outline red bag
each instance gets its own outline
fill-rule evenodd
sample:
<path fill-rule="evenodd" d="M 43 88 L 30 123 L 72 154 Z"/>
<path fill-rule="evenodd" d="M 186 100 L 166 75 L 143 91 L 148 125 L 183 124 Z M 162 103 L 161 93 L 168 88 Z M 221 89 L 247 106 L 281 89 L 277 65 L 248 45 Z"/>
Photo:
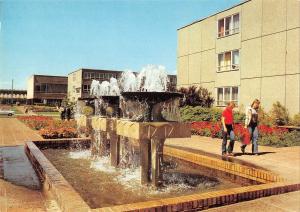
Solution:
<path fill-rule="evenodd" d="M 244 134 L 243 135 L 243 144 L 247 145 L 250 144 L 250 134 L 248 130 L 245 130 Z"/>

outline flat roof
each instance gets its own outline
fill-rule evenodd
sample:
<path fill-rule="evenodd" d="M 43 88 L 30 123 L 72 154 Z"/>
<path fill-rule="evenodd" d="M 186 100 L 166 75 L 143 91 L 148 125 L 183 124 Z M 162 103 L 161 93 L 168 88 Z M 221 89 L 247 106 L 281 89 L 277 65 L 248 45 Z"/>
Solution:
<path fill-rule="evenodd" d="M 0 93 L 11 93 L 13 90 L 14 93 L 17 92 L 26 94 L 27 92 L 27 90 L 17 89 L 12 89 L 14 90 L 10 89 L 0 89 Z"/>
<path fill-rule="evenodd" d="M 84 68 L 79 68 L 81 69 L 77 69 L 73 71 L 68 74 L 69 75 L 73 73 L 81 70 L 86 71 L 95 71 L 95 72 L 99 71 L 100 73 L 100 71 L 105 72 L 118 72 L 119 73 L 124 71 L 113 70 L 101 69 Z"/>
<path fill-rule="evenodd" d="M 176 30 L 178 30 L 182 29 L 194 24 L 202 21 L 216 15 L 229 10 L 241 5 L 246 3 L 252 0 L 243 0 L 243 1 L 239 3 L 234 5 L 231 7 L 215 13 L 213 14 L 200 19 L 188 24 L 181 27 Z"/>
<path fill-rule="evenodd" d="M 63 76 L 49 75 L 44 75 L 34 74 L 30 76 L 46 77 L 54 77 L 67 78 L 67 76 Z"/>

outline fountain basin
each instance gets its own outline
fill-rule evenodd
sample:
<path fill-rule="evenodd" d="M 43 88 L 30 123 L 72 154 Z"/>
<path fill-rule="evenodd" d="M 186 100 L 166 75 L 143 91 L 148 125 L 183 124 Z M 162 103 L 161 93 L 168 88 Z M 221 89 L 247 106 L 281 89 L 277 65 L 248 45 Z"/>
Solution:
<path fill-rule="evenodd" d="M 200 162 L 206 167 L 212 167 L 203 173 L 211 174 L 214 177 L 221 175 L 236 182 L 240 178 L 247 180 L 250 176 L 250 181 L 253 181 L 253 174 L 256 174 L 255 179 L 266 179 L 266 183 L 246 183 L 234 188 L 223 187 L 216 190 L 202 191 L 191 194 L 176 193 L 175 197 L 164 197 L 156 198 L 150 201 L 139 201 L 125 204 L 123 203 L 108 207 L 96 207 L 95 211 L 189 211 L 196 211 L 249 200 L 272 195 L 299 190 L 300 184 L 293 184 L 289 182 L 278 182 L 278 179 L 270 180 L 274 174 L 255 168 L 226 161 L 219 160 L 214 158 L 210 161 L 209 157 L 180 151 L 174 151 L 168 150 L 168 154 L 174 154 L 175 157 L 181 157 L 195 165 Z M 91 200 L 86 200 L 88 194 L 82 191 L 77 183 L 73 184 L 69 179 L 68 174 L 77 173 L 71 171 L 61 172 L 59 166 L 54 166 L 42 152 L 43 149 L 56 149 L 61 150 L 65 148 L 75 147 L 79 145 L 89 147 L 90 140 L 75 139 L 51 139 L 53 140 L 28 142 L 25 145 L 25 151 L 42 182 L 44 192 L 50 192 L 56 199 L 62 211 L 94 211 L 92 206 L 86 203 L 94 200 L 94 195 L 90 196 Z M 81 181 L 84 188 L 88 185 L 87 180 L 92 184 L 93 181 L 88 178 L 83 178 Z M 109 197 L 113 196 L 111 191 L 104 194 Z M 78 179 L 84 177 L 78 174 L 74 179 Z M 102 188 L 100 179 L 98 186 L 99 190 Z M 55 157 L 55 152 L 49 156 Z M 198 166 L 193 170 L 199 170 Z M 99 195 L 104 199 L 107 197 Z M 65 165 L 64 160 L 61 165 Z M 72 168 L 78 170 L 76 166 Z M 120 192 L 117 188 L 116 193 Z"/>

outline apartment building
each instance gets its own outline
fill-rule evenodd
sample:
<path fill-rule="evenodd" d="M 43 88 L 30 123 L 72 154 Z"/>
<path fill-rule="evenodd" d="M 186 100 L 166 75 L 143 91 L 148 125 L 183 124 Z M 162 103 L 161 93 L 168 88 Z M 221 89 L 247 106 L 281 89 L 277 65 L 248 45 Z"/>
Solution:
<path fill-rule="evenodd" d="M 63 99 L 67 98 L 67 84 L 68 80 L 67 77 L 63 76 L 59 76 L 39 75 L 33 75 L 28 79 L 27 88 L 27 103 L 30 104 L 39 104 L 56 105 L 60 105 Z"/>
<path fill-rule="evenodd" d="M 93 69 L 89 69 L 83 68 L 72 72 L 68 75 L 68 99 L 71 101 L 75 101 L 79 99 L 77 98 L 89 98 L 90 96 L 90 88 L 92 81 L 93 80 L 97 80 L 101 82 L 104 81 L 109 81 L 111 77 L 118 79 L 121 77 L 122 71 L 105 70 Z M 169 90 L 175 90 L 177 81 L 177 76 L 175 75 L 168 75 L 169 81 Z"/>
<path fill-rule="evenodd" d="M 178 31 L 177 73 L 178 81 L 177 86 L 199 85 L 207 88 L 214 94 L 216 106 L 222 107 L 229 101 L 235 101 L 240 107 L 249 105 L 253 99 L 257 98 L 261 100 L 263 107 L 267 110 L 271 109 L 272 105 L 276 100 L 286 106 L 291 114 L 300 113 L 300 1 L 296 0 L 247 0 L 237 5 L 182 27 Z"/>

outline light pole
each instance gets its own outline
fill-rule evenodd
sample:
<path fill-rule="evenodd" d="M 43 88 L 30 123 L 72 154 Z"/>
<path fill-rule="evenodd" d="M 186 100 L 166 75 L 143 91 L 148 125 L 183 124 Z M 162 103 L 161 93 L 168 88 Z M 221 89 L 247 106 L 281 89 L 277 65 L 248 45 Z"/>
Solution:
<path fill-rule="evenodd" d="M 12 78 L 12 82 L 11 93 L 11 105 L 13 105 L 13 83 L 14 83 Z"/>

